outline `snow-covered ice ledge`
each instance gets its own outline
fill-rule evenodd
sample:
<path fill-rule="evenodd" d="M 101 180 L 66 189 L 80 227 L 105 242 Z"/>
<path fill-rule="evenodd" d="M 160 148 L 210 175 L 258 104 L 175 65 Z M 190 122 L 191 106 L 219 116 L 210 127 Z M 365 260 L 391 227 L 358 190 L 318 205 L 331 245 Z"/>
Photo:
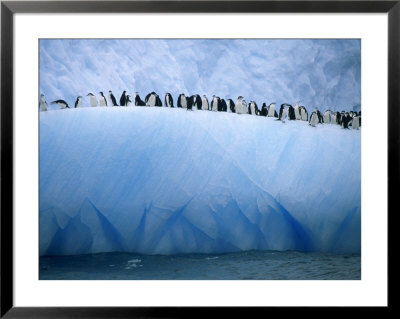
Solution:
<path fill-rule="evenodd" d="M 40 112 L 40 255 L 61 255 L 119 251 L 126 251 L 151 254 L 200 253 L 215 253 L 254 249 L 314 251 L 357 253 L 361 252 L 361 131 L 341 129 L 338 125 L 323 124 L 313 128 L 307 122 L 295 121 L 281 122 L 271 118 L 225 113 L 149 107 L 105 108 L 98 107 Z"/>

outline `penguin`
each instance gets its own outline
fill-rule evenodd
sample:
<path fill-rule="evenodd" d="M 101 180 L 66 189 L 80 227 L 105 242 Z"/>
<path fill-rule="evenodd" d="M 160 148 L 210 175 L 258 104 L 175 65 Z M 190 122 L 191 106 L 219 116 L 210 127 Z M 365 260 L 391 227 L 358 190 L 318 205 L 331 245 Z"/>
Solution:
<path fill-rule="evenodd" d="M 342 123 L 341 125 L 343 129 L 349 129 L 349 125 L 352 119 L 349 114 L 348 112 L 345 112 L 344 116 L 342 116 Z"/>
<path fill-rule="evenodd" d="M 223 112 L 227 112 L 227 104 L 225 100 L 223 99 L 220 100 L 221 106 L 222 113 Z"/>
<path fill-rule="evenodd" d="M 319 122 L 319 117 L 317 113 L 317 111 L 313 111 L 310 117 L 310 120 L 309 125 L 313 126 L 311 127 L 316 127 L 316 126 Z"/>
<path fill-rule="evenodd" d="M 181 93 L 178 97 L 177 103 L 177 107 L 181 108 L 185 108 L 186 110 L 187 106 L 187 100 L 185 94 Z"/>
<path fill-rule="evenodd" d="M 134 100 L 135 102 L 135 106 L 145 106 L 146 104 L 140 97 L 138 92 L 135 92 Z"/>
<path fill-rule="evenodd" d="M 270 117 L 278 117 L 277 113 L 275 109 L 276 102 L 275 104 L 274 102 L 270 104 L 268 109 L 268 113 L 267 116 Z"/>
<path fill-rule="evenodd" d="M 279 112 L 278 120 L 281 120 L 282 114 L 284 108 L 284 104 L 281 104 Z"/>
<path fill-rule="evenodd" d="M 359 130 L 360 124 L 360 122 L 357 112 L 354 112 L 353 115 L 352 124 L 352 128 L 356 130 Z"/>
<path fill-rule="evenodd" d="M 212 108 L 213 112 L 214 110 L 220 112 L 222 111 L 222 104 L 221 100 L 218 96 L 214 96 L 216 97 L 212 100 Z"/>
<path fill-rule="evenodd" d="M 231 112 L 231 113 L 235 113 L 235 105 L 232 99 L 227 99 L 227 103 Z"/>
<path fill-rule="evenodd" d="M 196 109 L 197 107 L 197 110 L 202 110 L 202 100 L 200 96 L 201 95 L 196 94 L 192 96 L 193 101 L 193 105 L 195 108 Z"/>
<path fill-rule="evenodd" d="M 162 104 L 161 99 L 160 99 L 158 94 L 156 94 L 156 99 L 155 106 L 162 107 Z"/>
<path fill-rule="evenodd" d="M 260 116 L 264 116 L 266 117 L 268 113 L 268 108 L 265 102 L 262 104 L 262 105 L 260 113 Z"/>
<path fill-rule="evenodd" d="M 218 112 L 221 112 L 223 109 L 221 100 L 217 95 L 216 100 L 216 107 Z"/>
<path fill-rule="evenodd" d="M 78 96 L 74 106 L 76 107 L 74 108 L 78 108 L 82 106 L 81 105 L 82 96 Z"/>
<path fill-rule="evenodd" d="M 285 123 L 288 113 L 288 111 L 285 107 L 289 104 L 284 103 L 286 104 L 281 104 L 279 115 L 278 121 L 279 120 L 283 121 L 281 122 L 284 123 Z"/>
<path fill-rule="evenodd" d="M 129 95 L 127 95 L 126 104 L 126 106 L 129 106 L 132 102 L 130 98 L 132 97 Z"/>
<path fill-rule="evenodd" d="M 95 94 L 90 93 L 86 95 L 90 97 L 90 104 L 92 107 L 96 107 L 98 103 L 98 102 L 95 96 L 93 95 Z"/>
<path fill-rule="evenodd" d="M 206 95 L 203 95 L 202 100 L 202 110 L 209 110 L 209 103 Z"/>
<path fill-rule="evenodd" d="M 240 114 L 247 113 L 247 104 L 246 107 L 246 112 L 243 107 L 244 106 L 243 101 L 243 97 L 241 96 L 240 95 L 237 99 L 237 101 L 235 105 L 235 112 L 236 114 Z"/>
<path fill-rule="evenodd" d="M 317 113 L 319 122 L 321 125 L 324 121 L 323 120 L 323 117 L 321 113 L 317 107 L 315 109 L 316 114 Z"/>
<path fill-rule="evenodd" d="M 70 108 L 67 102 L 63 100 L 59 99 L 61 100 L 56 100 L 52 102 L 51 103 L 51 104 L 55 104 L 59 105 L 61 109 Z"/>
<path fill-rule="evenodd" d="M 359 125 L 361 128 L 361 112 L 360 110 L 358 114 L 359 121 Z"/>
<path fill-rule="evenodd" d="M 249 114 L 254 115 L 256 115 L 256 105 L 254 101 L 250 101 L 249 106 Z"/>
<path fill-rule="evenodd" d="M 123 92 L 120 98 L 120 106 L 126 106 L 126 99 L 127 101 L 126 95 L 126 91 L 123 91 Z"/>
<path fill-rule="evenodd" d="M 295 119 L 297 120 L 301 120 L 301 116 L 299 106 L 299 102 L 296 102 L 296 103 L 294 107 Z"/>
<path fill-rule="evenodd" d="M 296 119 L 295 111 L 292 105 L 288 104 L 288 119 L 291 120 L 296 120 Z"/>
<path fill-rule="evenodd" d="M 336 124 L 341 125 L 341 113 L 337 111 L 336 114 Z"/>
<path fill-rule="evenodd" d="M 218 100 L 219 98 L 217 96 L 213 95 L 213 99 L 211 101 L 211 111 L 218 111 Z"/>
<path fill-rule="evenodd" d="M 191 97 L 186 97 L 187 107 L 186 109 L 190 111 L 192 111 L 193 101 L 193 96 L 189 96 Z"/>
<path fill-rule="evenodd" d="M 109 90 L 109 97 L 111 101 L 113 106 L 118 106 L 117 101 L 116 103 L 116 99 L 111 90 Z"/>
<path fill-rule="evenodd" d="M 154 91 L 146 95 L 145 100 L 146 106 L 155 106 L 156 104 L 156 94 Z"/>
<path fill-rule="evenodd" d="M 343 109 L 340 113 L 340 118 L 339 125 L 343 126 L 342 125 L 343 121 L 345 117 L 345 112 Z"/>
<path fill-rule="evenodd" d="M 299 106 L 300 110 L 301 120 L 303 121 L 308 121 L 308 112 L 305 107 L 306 106 L 300 106 L 300 108 Z"/>
<path fill-rule="evenodd" d="M 323 119 L 324 123 L 329 124 L 331 123 L 331 112 L 329 109 L 325 111 L 323 117 Z"/>
<path fill-rule="evenodd" d="M 349 127 L 352 126 L 352 122 L 354 121 L 352 121 L 354 113 L 355 112 L 351 111 L 347 113 L 349 114 L 351 120 L 350 121 L 348 124 Z"/>
<path fill-rule="evenodd" d="M 47 111 L 48 107 L 48 105 L 44 97 L 44 94 L 42 94 L 41 93 L 40 98 L 39 104 L 41 111 Z"/>
<path fill-rule="evenodd" d="M 217 97 L 217 110 L 220 112 L 224 111 L 223 110 L 222 100 L 219 98 L 221 97 Z"/>
<path fill-rule="evenodd" d="M 168 107 L 174 107 L 173 104 L 173 99 L 171 94 L 170 93 L 166 93 L 165 96 L 165 106 Z"/>
<path fill-rule="evenodd" d="M 146 106 L 162 106 L 161 100 L 160 99 L 158 95 L 153 91 L 146 96 L 145 101 Z"/>
<path fill-rule="evenodd" d="M 107 101 L 103 93 L 104 92 L 99 92 L 100 95 L 99 100 L 100 106 L 107 106 Z"/>

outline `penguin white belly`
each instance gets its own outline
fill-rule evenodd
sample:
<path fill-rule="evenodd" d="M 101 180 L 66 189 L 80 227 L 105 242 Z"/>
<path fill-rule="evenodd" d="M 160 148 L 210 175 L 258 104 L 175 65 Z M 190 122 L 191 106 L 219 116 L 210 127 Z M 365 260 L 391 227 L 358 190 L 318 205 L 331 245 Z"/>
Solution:
<path fill-rule="evenodd" d="M 81 101 L 80 98 L 77 104 L 76 107 L 77 108 L 81 107 Z"/>
<path fill-rule="evenodd" d="M 212 111 L 217 111 L 218 109 L 217 110 L 218 106 L 218 102 L 216 98 L 215 100 L 214 98 L 213 103 Z"/>
<path fill-rule="evenodd" d="M 284 124 L 287 116 L 287 110 L 285 109 L 282 110 L 281 120 Z"/>
<path fill-rule="evenodd" d="M 295 116 L 296 120 L 300 120 L 301 118 L 300 112 L 298 107 L 295 107 L 294 110 L 295 112 Z"/>
<path fill-rule="evenodd" d="M 171 106 L 170 100 L 170 97 L 168 95 L 166 96 L 167 106 L 171 107 L 169 106 Z"/>
<path fill-rule="evenodd" d="M 242 100 L 242 109 L 241 110 L 242 114 L 247 114 L 247 106 L 246 102 L 243 102 Z"/>
<path fill-rule="evenodd" d="M 268 117 L 274 117 L 275 110 L 274 106 L 270 106 L 269 110 L 268 111 Z"/>
<path fill-rule="evenodd" d="M 329 113 L 325 113 L 324 116 L 324 123 L 330 124 L 330 118 Z"/>
<path fill-rule="evenodd" d="M 254 115 L 255 115 L 255 107 L 253 103 L 249 106 L 251 107 L 251 114 Z"/>
<path fill-rule="evenodd" d="M 305 111 L 303 110 L 301 110 L 301 118 L 303 121 L 307 121 L 307 115 Z"/>
<path fill-rule="evenodd" d="M 202 100 L 202 109 L 204 110 L 208 110 L 208 102 L 204 97 Z"/>
<path fill-rule="evenodd" d="M 148 106 L 155 106 L 156 102 L 156 98 L 155 95 L 150 95 L 150 96 L 147 103 L 145 104 Z"/>
<path fill-rule="evenodd" d="M 99 102 L 100 100 L 100 106 L 106 106 L 105 98 L 104 97 L 100 97 Z"/>
<path fill-rule="evenodd" d="M 47 111 L 46 101 L 45 103 L 44 99 L 41 99 L 40 103 L 41 107 L 41 111 Z"/>
<path fill-rule="evenodd" d="M 187 108 L 187 102 L 186 98 L 187 97 L 181 96 L 180 100 L 182 108 L 188 109 Z"/>
<path fill-rule="evenodd" d="M 353 129 L 357 129 L 358 131 L 359 127 L 359 119 L 357 116 L 353 118 L 352 123 L 352 127 Z"/>
<path fill-rule="evenodd" d="M 310 124 L 315 127 L 318 122 L 319 122 L 318 117 L 319 116 L 315 113 L 313 113 L 310 120 Z"/>
<path fill-rule="evenodd" d="M 235 109 L 237 114 L 241 114 L 242 112 L 242 105 L 241 101 L 237 102 L 235 105 Z"/>
<path fill-rule="evenodd" d="M 92 96 L 90 96 L 90 100 L 91 104 L 92 107 L 96 107 L 98 103 L 96 97 Z"/>
<path fill-rule="evenodd" d="M 331 122 L 332 124 L 336 124 L 336 116 L 337 115 L 333 114 L 331 116 Z"/>

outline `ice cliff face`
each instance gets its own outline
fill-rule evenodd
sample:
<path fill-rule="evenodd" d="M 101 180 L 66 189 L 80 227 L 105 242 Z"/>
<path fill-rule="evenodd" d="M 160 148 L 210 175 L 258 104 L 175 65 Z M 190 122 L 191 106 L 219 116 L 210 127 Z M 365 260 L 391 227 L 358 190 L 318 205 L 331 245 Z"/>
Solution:
<path fill-rule="evenodd" d="M 100 91 L 107 92 L 112 89 L 118 100 L 124 89 L 132 96 L 137 90 L 142 97 L 155 90 L 163 100 L 165 92 L 170 92 L 175 100 L 181 92 L 187 95 L 206 94 L 210 99 L 214 94 L 222 98 L 231 98 L 235 101 L 240 94 L 248 101 L 253 100 L 260 106 L 264 103 L 276 102 L 278 106 L 283 103 L 289 103 L 293 105 L 298 101 L 308 109 L 309 113 L 317 107 L 321 110 L 329 109 L 339 111 L 360 110 L 361 98 L 361 40 L 212 40 L 200 39 L 198 40 L 40 40 L 40 90 L 49 100 L 64 99 L 72 106 L 78 95 L 84 96 L 83 105 L 89 105 L 89 99 L 86 95 L 90 92 L 98 96 Z"/>
<path fill-rule="evenodd" d="M 313 128 L 303 121 L 289 121 L 282 123 L 271 118 L 215 112 L 151 107 L 103 108 L 86 108 L 40 112 L 40 255 L 57 255 L 120 251 L 127 251 L 151 254 L 200 253 L 216 253 L 252 249 L 346 252 L 361 252 L 361 144 L 360 131 L 342 129 L 335 125 L 323 124 Z"/>

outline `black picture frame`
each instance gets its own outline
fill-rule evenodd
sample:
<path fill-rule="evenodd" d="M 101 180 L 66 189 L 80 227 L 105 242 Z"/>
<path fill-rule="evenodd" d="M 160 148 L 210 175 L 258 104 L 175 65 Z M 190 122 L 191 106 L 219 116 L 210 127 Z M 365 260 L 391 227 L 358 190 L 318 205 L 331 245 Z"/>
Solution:
<path fill-rule="evenodd" d="M 162 13 L 173 12 L 185 13 L 196 12 L 239 12 L 254 13 L 258 12 L 281 13 L 388 13 L 388 161 L 388 172 L 381 172 L 388 174 L 388 225 L 391 225 L 389 212 L 398 213 L 396 193 L 399 185 L 399 136 L 400 126 L 396 123 L 399 119 L 400 87 L 400 1 L 311 1 L 171 1 L 148 1 L 1 1 L 1 311 L 0 316 L 7 318 L 132 318 L 140 317 L 169 318 L 215 315 L 240 315 L 253 316 L 255 312 L 263 314 L 274 312 L 280 315 L 284 314 L 280 308 L 276 307 L 227 308 L 223 307 L 212 308 L 206 307 L 195 308 L 187 307 L 58 307 L 14 307 L 13 298 L 13 150 L 13 106 L 13 74 L 13 21 L 15 13 L 87 13 L 158 12 Z M 311 309 L 310 307 L 291 307 L 284 310 L 296 311 L 296 315 L 300 315 Z M 378 307 L 382 311 L 390 311 L 392 302 L 388 289 L 388 307 Z M 314 311 L 327 312 L 326 306 L 312 309 Z M 330 313 L 334 315 L 341 307 L 329 308 Z M 390 235 L 387 240 L 390 251 Z M 362 308 L 370 313 L 371 308 Z"/>

